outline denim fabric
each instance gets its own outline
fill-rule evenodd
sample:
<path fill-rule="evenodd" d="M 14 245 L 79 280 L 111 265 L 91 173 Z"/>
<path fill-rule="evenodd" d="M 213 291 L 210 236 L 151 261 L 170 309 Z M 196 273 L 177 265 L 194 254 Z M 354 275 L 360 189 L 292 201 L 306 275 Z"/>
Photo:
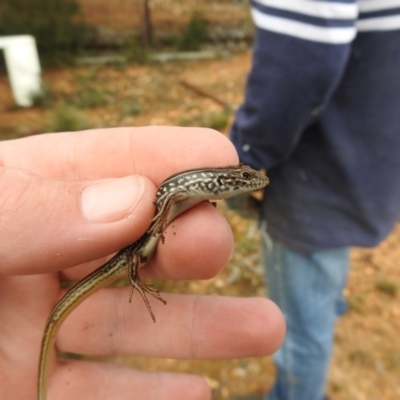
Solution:
<path fill-rule="evenodd" d="M 290 249 L 283 244 L 273 239 L 263 231 L 263 242 L 265 274 L 269 297 L 278 304 L 285 316 L 287 325 L 287 334 L 283 345 L 274 356 L 274 360 L 277 371 L 277 377 L 276 382 L 267 396 L 266 400 L 323 400 L 325 395 L 326 377 L 332 350 L 335 319 L 346 310 L 345 301 L 342 293 L 347 279 L 349 259 L 349 248 L 345 247 L 318 251 L 307 254 L 299 253 Z"/>

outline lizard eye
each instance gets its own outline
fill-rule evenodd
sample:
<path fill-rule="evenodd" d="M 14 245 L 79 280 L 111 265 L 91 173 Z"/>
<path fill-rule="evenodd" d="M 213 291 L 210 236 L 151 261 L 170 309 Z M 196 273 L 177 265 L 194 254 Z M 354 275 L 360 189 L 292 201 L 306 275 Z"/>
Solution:
<path fill-rule="evenodd" d="M 243 172 L 241 173 L 242 177 L 243 178 L 247 180 L 251 179 L 251 174 L 248 172 Z"/>

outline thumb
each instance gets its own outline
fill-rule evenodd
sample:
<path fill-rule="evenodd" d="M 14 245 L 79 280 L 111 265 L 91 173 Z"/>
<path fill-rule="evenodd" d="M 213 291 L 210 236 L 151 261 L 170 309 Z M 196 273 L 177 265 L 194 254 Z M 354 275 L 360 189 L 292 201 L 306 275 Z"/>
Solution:
<path fill-rule="evenodd" d="M 0 168 L 0 252 L 0 274 L 32 274 L 49 272 L 63 269 L 108 255 L 137 240 L 146 230 L 154 213 L 155 188 L 151 181 L 142 176 L 133 175 L 120 178 L 82 182 L 68 182 L 49 179 L 22 170 L 11 168 Z"/>

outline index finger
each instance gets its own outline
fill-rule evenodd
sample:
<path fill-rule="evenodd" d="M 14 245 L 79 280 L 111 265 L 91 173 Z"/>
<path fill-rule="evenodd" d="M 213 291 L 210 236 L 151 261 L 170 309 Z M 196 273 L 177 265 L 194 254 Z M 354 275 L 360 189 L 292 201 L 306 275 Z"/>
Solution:
<path fill-rule="evenodd" d="M 0 143 L 0 165 L 24 169 L 42 176 L 56 179 L 78 181 L 117 177 L 135 174 L 145 175 L 157 185 L 169 176 L 182 170 L 207 166 L 212 167 L 234 165 L 238 163 L 238 156 L 233 146 L 227 138 L 220 133 L 209 129 L 201 128 L 192 128 L 152 126 L 151 127 L 98 129 L 87 131 L 39 135 Z"/>

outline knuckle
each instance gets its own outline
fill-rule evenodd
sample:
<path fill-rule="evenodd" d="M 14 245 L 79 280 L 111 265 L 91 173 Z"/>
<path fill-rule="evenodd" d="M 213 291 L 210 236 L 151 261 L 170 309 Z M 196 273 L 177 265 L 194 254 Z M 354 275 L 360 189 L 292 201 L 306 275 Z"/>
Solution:
<path fill-rule="evenodd" d="M 26 223 L 30 220 L 34 219 L 38 215 L 37 210 L 44 211 L 45 208 L 47 213 L 39 212 L 42 219 L 49 211 L 49 205 L 55 202 L 51 200 L 52 194 L 41 176 L 34 175 L 22 170 L 11 168 L 0 168 L 0 226 L 2 231 L 5 229 L 10 232 L 17 232 L 26 228 Z"/>

